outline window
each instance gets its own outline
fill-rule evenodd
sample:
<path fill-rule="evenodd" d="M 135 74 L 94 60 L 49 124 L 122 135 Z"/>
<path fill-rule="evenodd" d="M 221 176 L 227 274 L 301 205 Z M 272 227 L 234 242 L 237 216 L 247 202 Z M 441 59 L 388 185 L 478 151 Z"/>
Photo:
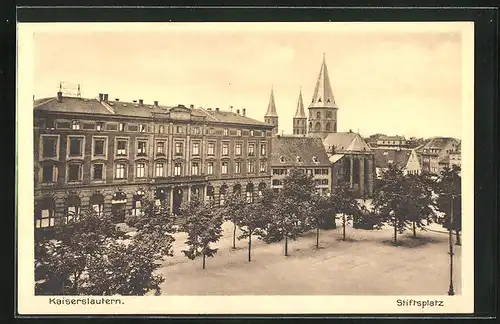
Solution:
<path fill-rule="evenodd" d="M 180 163 L 175 163 L 174 166 L 174 176 L 180 176 L 182 173 L 182 164 Z"/>
<path fill-rule="evenodd" d="M 58 139 L 55 137 L 43 137 L 43 143 L 42 141 L 43 151 L 43 157 L 56 157 L 57 155 L 57 143 Z"/>
<path fill-rule="evenodd" d="M 117 143 L 117 155 L 119 156 L 123 156 L 127 154 L 127 141 L 125 140 L 118 140 Z"/>
<path fill-rule="evenodd" d="M 93 175 L 92 179 L 95 180 L 103 180 L 103 164 L 94 164 L 93 167 Z"/>
<path fill-rule="evenodd" d="M 208 150 L 207 154 L 212 156 L 215 155 L 215 143 L 208 143 Z"/>
<path fill-rule="evenodd" d="M 81 156 L 82 154 L 82 139 L 80 138 L 70 138 L 70 142 L 69 155 L 72 156 Z"/>
<path fill-rule="evenodd" d="M 45 124 L 45 128 L 48 129 L 55 129 L 55 121 L 52 119 L 46 119 Z"/>
<path fill-rule="evenodd" d="M 282 175 L 286 173 L 286 169 L 273 169 L 273 175 Z"/>
<path fill-rule="evenodd" d="M 321 118 L 321 112 L 317 112 L 316 114 L 316 118 L 319 119 Z"/>
<path fill-rule="evenodd" d="M 175 142 L 175 155 L 177 155 L 178 156 L 183 154 L 183 143 L 181 142 Z"/>
<path fill-rule="evenodd" d="M 221 165 L 221 174 L 227 174 L 228 172 L 228 162 L 222 162 Z"/>
<path fill-rule="evenodd" d="M 243 130 L 239 129 L 237 131 L 237 136 L 242 136 L 242 131 Z"/>
<path fill-rule="evenodd" d="M 163 177 L 164 175 L 164 163 L 158 162 L 155 165 L 155 176 L 158 177 Z"/>
<path fill-rule="evenodd" d="M 282 185 L 282 180 L 277 179 L 273 179 L 272 181 L 272 185 L 274 186 L 278 186 Z"/>
<path fill-rule="evenodd" d="M 282 155 L 280 158 L 280 163 L 285 163 L 285 159 Z"/>
<path fill-rule="evenodd" d="M 157 155 L 160 156 L 165 156 L 165 142 L 157 142 L 156 149 Z"/>
<path fill-rule="evenodd" d="M 78 121 L 72 121 L 71 129 L 74 130 L 80 130 L 80 122 Z"/>
<path fill-rule="evenodd" d="M 251 143 L 249 144 L 248 145 L 248 155 L 250 156 L 254 156 L 255 154 L 255 144 Z"/>
<path fill-rule="evenodd" d="M 119 130 L 120 132 L 124 132 L 125 130 L 125 123 L 120 123 L 119 126 Z"/>
<path fill-rule="evenodd" d="M 314 172 L 315 175 L 321 175 L 322 173 L 321 174 L 322 169 L 315 169 Z"/>
<path fill-rule="evenodd" d="M 101 131 L 104 130 L 104 123 L 102 122 L 96 122 L 96 129 L 97 131 Z"/>
<path fill-rule="evenodd" d="M 145 178 L 145 163 L 137 163 L 136 166 L 136 178 Z"/>
<path fill-rule="evenodd" d="M 182 133 L 182 126 L 176 126 L 176 133 Z"/>
<path fill-rule="evenodd" d="M 324 185 L 328 185 L 328 179 L 321 179 L 321 184 Z"/>
<path fill-rule="evenodd" d="M 265 161 L 261 161 L 260 164 L 260 172 L 266 172 L 266 163 Z"/>
<path fill-rule="evenodd" d="M 164 133 L 164 125 L 159 125 L 158 129 L 158 133 Z"/>
<path fill-rule="evenodd" d="M 242 144 L 240 143 L 236 143 L 235 150 L 235 155 L 237 156 L 241 156 L 242 152 Z"/>
<path fill-rule="evenodd" d="M 260 153 L 261 156 L 265 156 L 266 154 L 266 144 L 261 144 L 261 148 Z"/>
<path fill-rule="evenodd" d="M 147 142 L 145 141 L 138 141 L 137 151 L 137 155 L 140 156 L 146 156 L 146 152 Z"/>
<path fill-rule="evenodd" d="M 57 181 L 56 176 L 56 167 L 53 165 L 49 165 L 51 166 L 43 166 L 42 173 L 42 179 L 43 183 L 53 183 Z"/>
<path fill-rule="evenodd" d="M 222 155 L 224 156 L 228 156 L 229 154 L 229 143 L 226 142 L 222 144 Z"/>
<path fill-rule="evenodd" d="M 250 136 L 253 137 L 254 135 L 254 130 L 250 130 Z"/>
<path fill-rule="evenodd" d="M 116 165 L 115 178 L 118 179 L 125 179 L 125 168 L 126 168 L 125 164 L 121 163 L 119 163 Z"/>
<path fill-rule="evenodd" d="M 314 163 L 319 163 L 319 161 L 317 157 L 315 156 L 314 155 L 312 159 Z"/>
<path fill-rule="evenodd" d="M 255 171 L 255 162 L 253 161 L 248 161 L 248 173 L 254 173 Z"/>
<path fill-rule="evenodd" d="M 68 169 L 68 180 L 71 181 L 77 181 L 81 180 L 81 170 L 82 166 L 79 164 L 69 164 Z"/>
<path fill-rule="evenodd" d="M 322 175 L 328 175 L 329 173 L 329 169 L 322 169 Z"/>
<path fill-rule="evenodd" d="M 196 135 L 200 135 L 201 133 L 200 127 L 194 127 L 194 134 Z"/>
<path fill-rule="evenodd" d="M 94 156 L 104 156 L 105 154 L 105 140 L 103 139 L 94 139 Z"/>
<path fill-rule="evenodd" d="M 146 132 L 146 126 L 147 125 L 141 124 L 139 126 L 139 131 L 142 132 Z"/>
<path fill-rule="evenodd" d="M 104 198 L 102 195 L 98 195 L 94 194 L 94 195 L 90 197 L 90 204 L 93 210 L 96 212 L 97 216 L 102 216 L 104 204 Z"/>
<path fill-rule="evenodd" d="M 331 119 L 332 117 L 332 112 L 331 111 L 327 111 L 326 113 L 326 117 L 327 119 Z"/>
<path fill-rule="evenodd" d="M 223 131 L 224 136 L 228 136 L 229 134 L 229 129 L 225 128 Z"/>
<path fill-rule="evenodd" d="M 132 215 L 136 216 L 140 216 L 143 215 L 142 206 L 142 199 L 144 195 L 145 194 L 141 191 L 137 191 L 133 196 L 132 205 Z"/>
<path fill-rule="evenodd" d="M 207 174 L 212 175 L 214 172 L 214 162 L 208 162 L 207 165 Z"/>
<path fill-rule="evenodd" d="M 240 174 L 241 172 L 241 163 L 240 161 L 236 161 L 235 164 L 235 172 L 236 174 Z"/>
<path fill-rule="evenodd" d="M 192 155 L 199 155 L 199 151 L 200 143 L 198 142 L 194 142 L 192 148 Z"/>
<path fill-rule="evenodd" d="M 297 156 L 296 159 L 297 163 L 301 163 L 302 161 L 301 157 L 299 156 Z"/>
<path fill-rule="evenodd" d="M 54 216 L 55 206 L 55 202 L 53 198 L 45 198 L 38 203 L 37 212 L 35 216 L 35 228 L 44 228 L 54 226 L 54 222 L 55 220 Z"/>
<path fill-rule="evenodd" d="M 192 175 L 199 175 L 200 173 L 199 167 L 199 163 L 197 162 L 193 162 L 192 165 Z"/>

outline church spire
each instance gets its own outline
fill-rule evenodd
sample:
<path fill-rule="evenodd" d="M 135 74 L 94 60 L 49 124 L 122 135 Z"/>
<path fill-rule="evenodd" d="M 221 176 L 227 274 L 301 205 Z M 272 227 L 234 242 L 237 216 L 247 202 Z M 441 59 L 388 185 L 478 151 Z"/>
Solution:
<path fill-rule="evenodd" d="M 310 107 L 323 108 L 321 107 L 330 108 L 338 108 L 335 101 L 331 87 L 326 62 L 325 54 L 323 52 L 323 59 L 319 75 L 316 84 L 312 100 L 309 106 Z"/>
<path fill-rule="evenodd" d="M 306 115 L 304 110 L 304 106 L 303 102 L 301 89 L 300 88 L 299 96 L 297 104 L 297 107 L 294 118 L 306 118 Z"/>
<path fill-rule="evenodd" d="M 267 111 L 265 117 L 278 117 L 277 114 L 275 104 L 274 96 L 273 87 L 272 87 Z"/>

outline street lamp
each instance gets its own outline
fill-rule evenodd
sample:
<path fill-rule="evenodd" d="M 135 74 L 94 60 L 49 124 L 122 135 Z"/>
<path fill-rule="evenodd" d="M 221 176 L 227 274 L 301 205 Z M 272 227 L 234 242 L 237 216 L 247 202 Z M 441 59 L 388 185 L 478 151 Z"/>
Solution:
<path fill-rule="evenodd" d="M 449 286 L 448 295 L 452 296 L 456 293 L 454 293 L 453 278 L 453 259 L 454 251 L 453 253 L 452 232 L 453 216 L 454 204 L 454 196 L 452 192 L 451 199 L 451 207 L 449 224 L 448 228 L 449 232 L 449 245 L 450 265 L 450 281 Z"/>

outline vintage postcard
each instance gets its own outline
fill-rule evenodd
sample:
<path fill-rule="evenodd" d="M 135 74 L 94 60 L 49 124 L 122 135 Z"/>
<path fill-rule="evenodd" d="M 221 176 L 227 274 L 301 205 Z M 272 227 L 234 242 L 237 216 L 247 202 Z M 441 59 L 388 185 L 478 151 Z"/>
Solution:
<path fill-rule="evenodd" d="M 466 22 L 378 23 L 290 23 L 18 23 L 17 68 L 17 181 L 18 311 L 20 315 L 51 314 L 399 314 L 472 313 L 474 304 L 473 113 L 474 24 Z"/>

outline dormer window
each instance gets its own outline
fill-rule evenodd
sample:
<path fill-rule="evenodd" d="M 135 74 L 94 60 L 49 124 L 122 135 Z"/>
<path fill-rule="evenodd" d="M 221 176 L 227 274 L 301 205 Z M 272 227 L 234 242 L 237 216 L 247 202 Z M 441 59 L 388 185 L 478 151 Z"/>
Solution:
<path fill-rule="evenodd" d="M 388 155 L 388 152 L 383 152 L 383 155 L 386 156 Z"/>
<path fill-rule="evenodd" d="M 315 156 L 314 155 L 312 159 L 314 163 L 319 163 L 318 158 Z"/>
<path fill-rule="evenodd" d="M 80 122 L 78 121 L 72 121 L 72 127 L 70 127 L 74 130 L 80 130 Z"/>
<path fill-rule="evenodd" d="M 139 127 L 139 131 L 141 132 L 145 132 L 146 130 L 146 125 L 142 124 L 140 124 Z"/>
<path fill-rule="evenodd" d="M 285 163 L 285 159 L 282 155 L 280 158 L 280 163 Z"/>
<path fill-rule="evenodd" d="M 302 161 L 301 157 L 299 156 L 297 156 L 296 159 L 297 163 L 301 163 Z"/>

